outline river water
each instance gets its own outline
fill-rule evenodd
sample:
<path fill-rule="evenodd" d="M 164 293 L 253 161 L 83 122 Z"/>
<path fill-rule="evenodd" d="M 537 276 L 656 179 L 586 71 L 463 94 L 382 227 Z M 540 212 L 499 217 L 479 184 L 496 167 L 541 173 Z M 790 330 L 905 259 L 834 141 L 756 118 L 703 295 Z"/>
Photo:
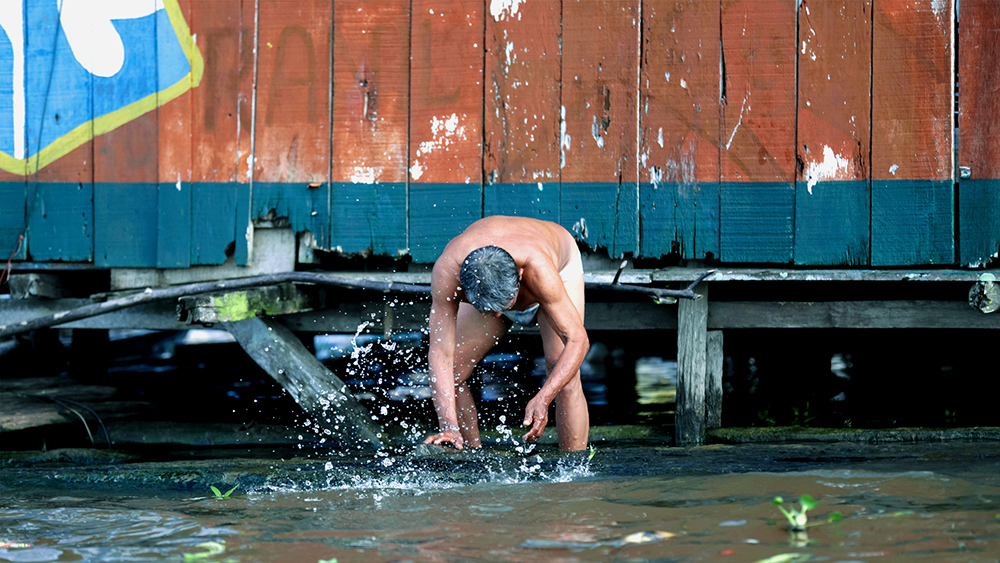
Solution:
<path fill-rule="evenodd" d="M 562 454 L 549 444 L 527 450 L 506 439 L 485 446 L 482 451 L 457 453 L 410 443 L 379 453 L 312 452 L 150 462 L 39 460 L 6 460 L 0 479 L 0 561 L 25 562 L 58 561 L 388 562 L 399 561 L 662 561 L 995 562 L 1000 560 L 1000 448 L 993 442 L 850 444 L 717 445 L 697 448 L 670 447 L 655 440 L 617 440 L 598 441 L 594 454 Z M 786 508 L 803 493 L 816 498 L 806 534 L 793 534 L 772 499 L 783 496 Z M 229 499 L 215 499 L 211 485 L 223 493 L 236 486 Z M 843 520 L 829 522 L 836 512 Z"/>

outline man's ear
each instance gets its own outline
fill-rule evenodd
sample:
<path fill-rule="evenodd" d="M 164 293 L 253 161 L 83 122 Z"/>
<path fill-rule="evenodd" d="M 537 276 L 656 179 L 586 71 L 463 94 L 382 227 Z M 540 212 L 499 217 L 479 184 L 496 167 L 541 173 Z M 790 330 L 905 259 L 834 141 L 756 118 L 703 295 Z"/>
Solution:
<path fill-rule="evenodd" d="M 518 277 L 519 281 L 523 278 L 523 274 L 524 268 L 522 267 L 521 266 L 518 270 Z"/>

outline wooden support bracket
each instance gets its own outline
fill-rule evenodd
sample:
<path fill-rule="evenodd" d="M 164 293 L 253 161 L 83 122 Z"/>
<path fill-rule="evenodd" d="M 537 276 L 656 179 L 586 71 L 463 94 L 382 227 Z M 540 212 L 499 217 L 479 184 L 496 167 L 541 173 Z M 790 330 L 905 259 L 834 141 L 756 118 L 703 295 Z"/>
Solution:
<path fill-rule="evenodd" d="M 708 368 L 707 361 L 708 331 L 708 284 L 702 283 L 695 289 L 702 299 L 683 300 L 678 303 L 678 340 L 677 394 L 675 414 L 675 442 L 679 445 L 696 445 L 704 442 L 706 426 L 706 384 Z"/>
<path fill-rule="evenodd" d="M 226 328 L 253 359 L 278 382 L 311 417 L 314 423 L 366 448 L 382 449 L 383 445 L 380 438 L 381 432 L 372 422 L 370 414 L 349 392 L 345 384 L 316 359 L 287 327 L 274 319 L 266 317 L 258 317 L 225 324 Z"/>

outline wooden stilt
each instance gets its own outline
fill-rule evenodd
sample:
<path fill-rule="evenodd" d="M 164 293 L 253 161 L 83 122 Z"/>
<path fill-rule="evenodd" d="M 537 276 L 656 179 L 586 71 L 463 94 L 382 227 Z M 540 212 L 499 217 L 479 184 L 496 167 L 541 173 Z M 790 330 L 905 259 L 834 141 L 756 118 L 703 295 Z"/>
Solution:
<path fill-rule="evenodd" d="M 678 304 L 678 376 L 675 418 L 675 440 L 678 445 L 693 445 L 703 443 L 706 423 L 705 412 L 707 360 L 706 355 L 707 347 L 708 285 L 703 283 L 695 289 L 703 298 L 694 300 L 681 300 Z"/>
<path fill-rule="evenodd" d="M 707 332 L 707 346 L 706 353 L 707 357 L 706 392 L 706 428 L 711 429 L 721 427 L 721 415 L 723 395 L 722 382 L 724 362 L 723 347 L 723 333 L 720 329 Z"/>
<path fill-rule="evenodd" d="M 225 328 L 230 332 L 248 354 L 284 388 L 304 410 L 312 416 L 315 423 L 365 447 L 378 449 L 383 447 L 380 437 L 380 430 L 372 423 L 370 414 L 348 391 L 345 384 L 317 360 L 285 325 L 269 317 L 259 317 L 225 324 Z"/>

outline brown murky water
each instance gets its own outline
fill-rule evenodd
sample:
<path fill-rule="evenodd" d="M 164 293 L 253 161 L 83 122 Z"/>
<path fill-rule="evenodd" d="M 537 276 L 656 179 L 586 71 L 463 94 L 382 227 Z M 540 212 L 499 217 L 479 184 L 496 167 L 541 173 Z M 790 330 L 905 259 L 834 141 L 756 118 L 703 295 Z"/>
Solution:
<path fill-rule="evenodd" d="M 382 454 L 365 459 L 341 458 L 277 461 L 240 460 L 52 468 L 6 467 L 0 480 L 0 543 L 0 561 L 223 561 L 227 562 L 558 561 L 666 561 L 993 562 L 1000 561 L 1000 452 L 994 443 L 879 446 L 746 446 L 685 449 L 643 445 L 604 446 L 589 463 L 584 455 L 567 456 L 542 448 L 528 454 L 511 449 L 459 455 Z M 772 499 L 781 495 L 787 502 L 805 493 L 815 497 L 819 504 L 810 514 L 807 537 L 793 538 Z M 241 484 L 229 499 L 207 498 L 209 482 L 226 491 L 236 479 Z M 841 522 L 827 522 L 833 511 L 843 514 Z"/>

